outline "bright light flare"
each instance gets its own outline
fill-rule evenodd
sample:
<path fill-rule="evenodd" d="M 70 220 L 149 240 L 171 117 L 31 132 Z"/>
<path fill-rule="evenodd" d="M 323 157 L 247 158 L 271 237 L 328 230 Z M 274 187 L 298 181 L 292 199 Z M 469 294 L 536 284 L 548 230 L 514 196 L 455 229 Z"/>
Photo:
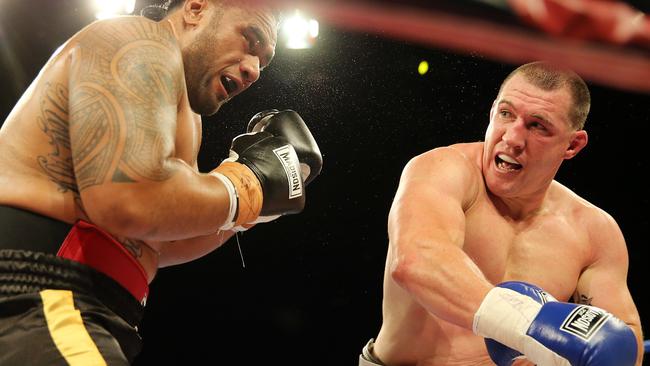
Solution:
<path fill-rule="evenodd" d="M 296 10 L 295 14 L 291 17 L 282 22 L 282 34 L 284 37 L 286 47 L 290 49 L 304 49 L 311 48 L 315 43 L 319 33 L 319 24 L 317 20 L 308 18 L 304 16 L 297 10 Z"/>
<path fill-rule="evenodd" d="M 427 73 L 429 69 L 429 65 L 427 61 L 424 60 L 420 62 L 418 66 L 418 73 L 421 75 L 423 75 Z"/>
<path fill-rule="evenodd" d="M 135 4 L 136 0 L 95 0 L 95 10 L 96 8 L 95 17 L 98 19 L 104 19 L 127 14 L 131 14 L 135 8 Z"/>

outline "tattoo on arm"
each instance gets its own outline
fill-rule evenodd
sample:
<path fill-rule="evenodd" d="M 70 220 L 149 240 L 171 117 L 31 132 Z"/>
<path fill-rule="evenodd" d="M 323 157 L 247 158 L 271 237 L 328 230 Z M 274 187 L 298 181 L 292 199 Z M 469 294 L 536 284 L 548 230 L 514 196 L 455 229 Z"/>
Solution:
<path fill-rule="evenodd" d="M 142 257 L 142 245 L 144 245 L 141 241 L 133 239 L 125 238 L 120 238 L 119 240 L 123 245 L 131 254 L 133 257 L 138 258 Z"/>
<path fill-rule="evenodd" d="M 78 52 L 72 66 L 70 89 L 70 117 L 69 130 L 74 171 L 79 192 L 89 187 L 107 182 L 118 182 L 125 183 L 149 180 L 159 181 L 168 179 L 173 173 L 165 165 L 165 159 L 173 153 L 177 105 L 182 83 L 182 63 L 180 53 L 172 35 L 157 23 L 125 21 L 100 26 L 94 31 L 89 31 L 80 39 Z"/>
<path fill-rule="evenodd" d="M 64 193 L 71 189 L 74 192 L 78 192 L 74 177 L 68 135 L 68 90 L 64 85 L 47 83 L 41 100 L 41 114 L 37 120 L 39 127 L 49 138 L 49 143 L 52 147 L 52 152 L 45 156 L 38 156 L 38 161 L 41 168 L 59 188 L 60 191 Z"/>
<path fill-rule="evenodd" d="M 586 294 L 581 294 L 580 292 L 576 291 L 573 297 L 573 299 L 574 303 L 578 304 L 591 305 L 593 298 L 594 297 L 590 297 Z"/>
<path fill-rule="evenodd" d="M 46 83 L 41 100 L 41 112 L 37 120 L 38 127 L 48 136 L 51 152 L 46 155 L 37 156 L 38 164 L 52 182 L 56 184 L 61 193 L 72 192 L 75 204 L 79 210 L 83 218 L 87 217 L 80 198 L 79 191 L 75 177 L 71 154 L 69 134 L 69 125 L 68 88 L 60 83 Z"/>

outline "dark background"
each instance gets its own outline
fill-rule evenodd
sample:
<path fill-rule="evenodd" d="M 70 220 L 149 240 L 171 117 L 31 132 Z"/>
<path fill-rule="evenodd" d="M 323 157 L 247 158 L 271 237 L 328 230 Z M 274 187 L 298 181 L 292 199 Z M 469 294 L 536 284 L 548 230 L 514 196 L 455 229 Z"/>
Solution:
<path fill-rule="evenodd" d="M 245 264 L 243 268 L 235 238 L 213 253 L 190 264 L 162 269 L 153 284 L 141 330 L 145 346 L 135 365 L 171 364 L 248 365 L 265 362 L 282 365 L 354 365 L 363 344 L 378 332 L 381 322 L 381 289 L 387 243 L 386 218 L 404 164 L 412 157 L 435 147 L 457 142 L 481 140 L 488 122 L 488 112 L 502 79 L 516 66 L 493 61 L 478 54 L 463 54 L 362 33 L 352 33 L 321 23 L 321 35 L 314 50 L 289 50 L 278 46 L 276 58 L 255 86 L 222 108 L 217 115 L 204 119 L 204 138 L 199 164 L 204 171 L 215 167 L 226 155 L 230 140 L 245 129 L 248 119 L 258 111 L 271 108 L 297 110 L 310 127 L 325 157 L 322 175 L 308 187 L 308 204 L 303 214 L 286 217 L 241 234 L 239 238 Z M 591 139 L 583 153 L 563 166 L 557 180 L 616 217 L 626 237 L 630 254 L 629 286 L 647 330 L 650 313 L 648 301 L 642 298 L 646 260 L 643 255 L 649 232 L 647 173 L 650 158 L 646 155 L 649 126 L 650 95 L 615 89 L 590 82 L 593 105 L 586 128 Z M 0 122 L 5 117 L 54 50 L 79 29 L 94 20 L 88 0 L 30 1 L 6 0 L 0 3 Z M 428 60 L 431 70 L 422 77 L 416 72 L 419 60 Z"/>

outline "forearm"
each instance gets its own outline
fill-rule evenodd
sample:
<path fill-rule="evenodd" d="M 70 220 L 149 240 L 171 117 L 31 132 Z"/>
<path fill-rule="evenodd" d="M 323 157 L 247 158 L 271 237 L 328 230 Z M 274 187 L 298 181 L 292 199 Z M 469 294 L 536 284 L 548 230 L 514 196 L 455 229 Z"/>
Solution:
<path fill-rule="evenodd" d="M 172 241 L 203 236 L 215 233 L 224 225 L 227 219 L 230 205 L 230 197 L 222 182 L 212 175 L 199 173 L 179 159 L 168 159 L 165 163 L 165 167 L 170 173 L 166 179 L 158 181 L 150 180 L 124 183 L 110 182 L 87 188 L 80 194 L 90 220 L 115 235 L 147 241 Z"/>
<path fill-rule="evenodd" d="M 422 246 L 416 252 L 397 255 L 397 259 L 391 267 L 392 278 L 402 287 L 408 291 L 415 300 L 431 313 L 440 318 L 471 330 L 474 315 L 486 294 L 493 286 L 484 276 L 480 270 L 460 248 L 452 245 Z"/>
<path fill-rule="evenodd" d="M 213 234 L 204 236 L 169 242 L 160 243 L 160 249 L 159 268 L 187 263 L 202 257 L 208 254 L 221 246 L 234 235 L 234 231 L 219 231 Z"/>

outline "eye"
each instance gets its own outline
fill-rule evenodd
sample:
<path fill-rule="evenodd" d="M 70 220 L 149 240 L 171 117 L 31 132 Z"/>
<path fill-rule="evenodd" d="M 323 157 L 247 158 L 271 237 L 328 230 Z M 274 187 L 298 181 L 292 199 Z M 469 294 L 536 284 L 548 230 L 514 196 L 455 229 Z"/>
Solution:
<path fill-rule="evenodd" d="M 507 110 L 501 110 L 499 113 L 500 117 L 505 118 L 509 118 L 513 115 Z"/>
<path fill-rule="evenodd" d="M 258 57 L 260 70 L 264 69 L 270 62 L 274 55 L 274 52 L 268 50 L 269 46 L 269 40 L 258 26 L 249 26 L 242 31 L 242 35 L 246 41 L 246 46 L 247 48 L 246 52 L 254 56 Z"/>
<path fill-rule="evenodd" d="M 531 128 L 542 130 L 545 130 L 546 128 L 542 123 L 535 121 L 534 121 L 530 123 Z"/>
<path fill-rule="evenodd" d="M 253 52 L 256 50 L 260 43 L 260 41 L 254 33 L 248 31 L 244 31 L 243 35 L 247 43 L 248 49 L 249 52 Z"/>

